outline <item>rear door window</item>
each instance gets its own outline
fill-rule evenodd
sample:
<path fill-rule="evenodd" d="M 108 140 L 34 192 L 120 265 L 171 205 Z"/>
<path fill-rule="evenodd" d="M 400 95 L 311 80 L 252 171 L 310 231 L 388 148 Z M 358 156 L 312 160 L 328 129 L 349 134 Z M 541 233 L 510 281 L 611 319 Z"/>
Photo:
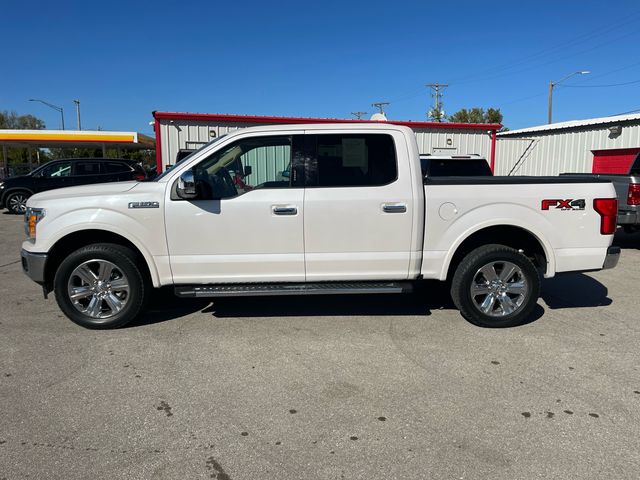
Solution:
<path fill-rule="evenodd" d="M 75 169 L 74 170 L 74 175 L 79 176 L 97 175 L 100 174 L 100 166 L 99 162 L 86 162 L 76 162 L 74 165 Z"/>
<path fill-rule="evenodd" d="M 119 173 L 128 172 L 132 170 L 127 164 L 120 162 L 106 162 L 102 164 L 103 169 L 103 173 Z"/>
<path fill-rule="evenodd" d="M 374 186 L 381 186 L 391 183 L 397 179 L 397 161 L 393 138 L 386 134 L 332 134 L 324 135 L 309 135 L 312 140 L 311 165 L 307 167 L 307 186 L 327 187 Z"/>

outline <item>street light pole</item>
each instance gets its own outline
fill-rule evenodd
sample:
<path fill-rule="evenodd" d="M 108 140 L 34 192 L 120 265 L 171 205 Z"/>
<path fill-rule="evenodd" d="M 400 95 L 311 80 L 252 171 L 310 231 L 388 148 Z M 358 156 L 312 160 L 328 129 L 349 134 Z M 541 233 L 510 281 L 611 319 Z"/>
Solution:
<path fill-rule="evenodd" d="M 548 124 L 552 124 L 552 106 L 553 88 L 561 83 L 566 80 L 575 75 L 583 75 L 591 73 L 590 71 L 576 71 L 564 77 L 558 81 L 554 82 L 555 81 L 549 81 L 548 105 Z"/>
<path fill-rule="evenodd" d="M 77 121 L 77 127 L 79 131 L 81 130 L 80 107 L 80 101 L 76 99 L 77 100 L 73 100 L 74 104 L 76 105 Z"/>
<path fill-rule="evenodd" d="M 61 113 L 62 130 L 65 130 L 63 108 L 49 103 L 45 101 L 38 99 L 29 99 L 29 101 L 38 102 L 42 103 L 57 111 Z"/>

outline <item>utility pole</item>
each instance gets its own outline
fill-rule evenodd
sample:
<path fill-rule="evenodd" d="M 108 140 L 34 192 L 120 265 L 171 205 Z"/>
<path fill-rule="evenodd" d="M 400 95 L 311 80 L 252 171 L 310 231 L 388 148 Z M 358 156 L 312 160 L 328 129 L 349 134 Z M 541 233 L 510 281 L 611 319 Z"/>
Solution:
<path fill-rule="evenodd" d="M 390 104 L 389 102 L 377 102 L 370 104 L 374 107 L 379 109 L 379 113 L 383 114 L 384 116 L 384 107 Z"/>
<path fill-rule="evenodd" d="M 356 117 L 356 119 L 361 120 L 362 116 L 367 114 L 369 112 L 359 111 L 355 111 L 350 113 Z"/>
<path fill-rule="evenodd" d="M 431 96 L 435 99 L 435 107 L 430 111 L 427 114 L 429 117 L 439 122 L 441 122 L 444 115 L 442 108 L 442 104 L 441 99 L 443 95 L 440 90 L 445 88 L 449 86 L 448 84 L 433 83 L 424 85 L 432 90 Z"/>
<path fill-rule="evenodd" d="M 81 126 L 80 109 L 80 101 L 78 100 L 73 100 L 74 104 L 76 105 L 77 119 L 77 126 L 78 130 L 81 130 Z"/>

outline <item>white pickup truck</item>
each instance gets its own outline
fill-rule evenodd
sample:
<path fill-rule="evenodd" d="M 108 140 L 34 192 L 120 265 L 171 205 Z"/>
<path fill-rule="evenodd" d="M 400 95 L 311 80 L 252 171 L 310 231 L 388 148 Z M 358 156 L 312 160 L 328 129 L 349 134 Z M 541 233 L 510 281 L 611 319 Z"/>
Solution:
<path fill-rule="evenodd" d="M 592 180 L 520 177 L 423 177 L 415 134 L 409 128 L 387 124 L 314 125 L 249 127 L 221 137 L 190 155 L 174 168 L 150 182 L 126 182 L 66 188 L 31 196 L 25 218 L 26 240 L 21 251 L 24 272 L 43 287 L 45 296 L 52 290 L 61 309 L 72 321 L 89 328 L 121 327 L 143 311 L 151 289 L 171 285 L 179 297 L 197 297 L 408 292 L 422 278 L 450 282 L 452 300 L 465 318 L 478 326 L 508 327 L 526 321 L 538 301 L 541 277 L 552 277 L 558 272 L 596 270 L 615 267 L 621 250 L 611 245 L 616 226 L 617 202 L 612 183 Z"/>

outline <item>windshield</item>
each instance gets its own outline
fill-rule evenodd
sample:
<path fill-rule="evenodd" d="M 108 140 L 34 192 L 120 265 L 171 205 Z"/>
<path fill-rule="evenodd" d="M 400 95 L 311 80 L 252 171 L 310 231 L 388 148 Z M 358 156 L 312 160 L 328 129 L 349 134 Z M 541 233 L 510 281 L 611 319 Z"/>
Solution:
<path fill-rule="evenodd" d="M 191 156 L 192 156 L 199 152 L 200 150 L 218 142 L 227 136 L 226 134 L 220 136 L 196 150 L 189 155 L 180 160 L 180 164 L 181 164 L 189 160 Z M 158 181 L 167 175 L 176 165 L 172 165 L 171 167 L 167 168 L 164 172 L 153 179 L 152 181 Z"/>

